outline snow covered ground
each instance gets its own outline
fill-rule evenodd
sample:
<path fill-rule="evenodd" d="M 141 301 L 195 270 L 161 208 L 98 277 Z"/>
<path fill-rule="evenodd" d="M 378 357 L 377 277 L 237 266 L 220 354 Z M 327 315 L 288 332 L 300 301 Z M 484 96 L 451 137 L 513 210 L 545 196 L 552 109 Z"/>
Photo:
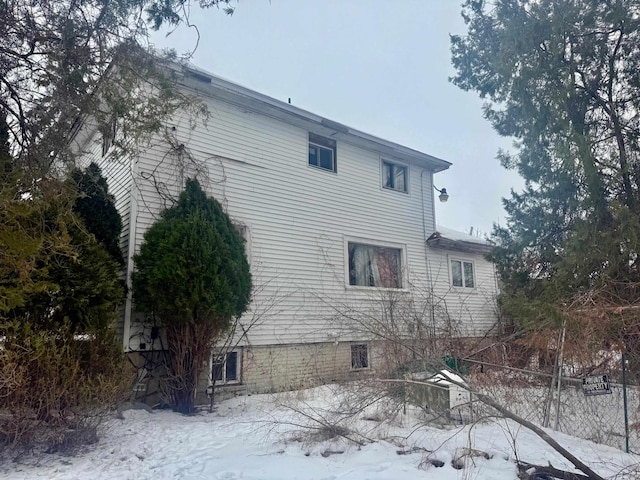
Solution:
<path fill-rule="evenodd" d="M 513 480 L 517 478 L 516 459 L 542 465 L 550 463 L 557 468 L 572 470 L 571 465 L 532 433 L 511 422 L 495 420 L 464 426 L 430 427 L 418 426 L 420 413 L 411 409 L 405 414 L 392 415 L 390 406 L 384 402 L 375 402 L 371 406 L 335 387 L 328 386 L 287 394 L 240 397 L 217 404 L 216 412 L 185 416 L 168 411 L 126 410 L 122 421 L 114 418 L 102 432 L 100 441 L 74 456 L 52 455 L 33 457 L 23 456 L 18 460 L 0 465 L 0 479 L 90 479 L 94 480 L 137 479 L 215 479 L 226 480 L 279 479 L 434 479 Z M 552 432 L 557 440 L 604 477 L 622 479 L 640 479 L 640 457 L 626 454 L 616 449 Z M 345 411 L 351 408 L 357 411 L 364 405 L 368 406 L 352 418 Z M 340 436 L 329 438 L 332 433 L 341 433 L 363 445 L 357 444 Z M 343 428 L 328 428 L 322 424 L 339 425 Z"/>

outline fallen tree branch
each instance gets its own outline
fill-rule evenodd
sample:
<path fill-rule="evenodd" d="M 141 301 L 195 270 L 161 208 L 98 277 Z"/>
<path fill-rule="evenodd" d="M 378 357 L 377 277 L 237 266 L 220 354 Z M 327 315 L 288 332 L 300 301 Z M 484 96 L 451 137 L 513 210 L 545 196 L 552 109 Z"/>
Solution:
<path fill-rule="evenodd" d="M 505 417 L 510 419 L 528 429 L 537 435 L 555 450 L 568 460 L 579 470 L 586 474 L 588 477 L 576 477 L 591 480 L 605 480 L 561 445 L 540 427 L 525 419 L 515 414 L 488 396 L 471 390 L 468 385 L 460 382 L 441 371 L 440 373 L 449 382 L 471 392 L 478 400 L 496 410 Z M 390 379 L 379 381 L 393 383 L 401 382 L 420 385 L 424 385 L 432 387 L 441 387 L 433 383 L 426 382 L 407 379 Z"/>
<path fill-rule="evenodd" d="M 569 472 L 555 468 L 551 465 L 547 466 L 540 466 L 520 461 L 518 463 L 518 467 L 521 472 L 529 472 L 532 468 L 535 473 L 528 473 L 529 476 L 536 474 L 542 474 L 548 477 L 549 476 L 563 480 L 589 480 L 592 478 L 585 475 Z"/>
<path fill-rule="evenodd" d="M 486 395 L 474 392 L 474 395 L 482 402 L 490 406 L 508 418 L 530 430 L 537 435 L 559 453 L 568 460 L 579 470 L 586 474 L 589 480 L 605 480 L 588 466 L 577 458 L 561 445 L 546 432 L 542 428 L 523 418 L 518 416 Z"/>

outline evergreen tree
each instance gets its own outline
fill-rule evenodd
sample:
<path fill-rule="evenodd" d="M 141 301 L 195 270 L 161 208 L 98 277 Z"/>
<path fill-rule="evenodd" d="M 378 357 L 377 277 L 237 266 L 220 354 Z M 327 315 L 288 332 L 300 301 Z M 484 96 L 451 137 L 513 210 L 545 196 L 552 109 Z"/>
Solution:
<path fill-rule="evenodd" d="M 21 179 L 21 169 L 14 165 L 5 180 L 0 195 L 0 274 L 0 320 L 17 320 L 30 323 L 35 329 L 54 330 L 66 322 L 72 331 L 95 331 L 109 329 L 114 322 L 117 306 L 123 301 L 124 289 L 119 277 L 121 254 L 114 258 L 83 223 L 83 218 L 78 216 L 78 201 L 88 198 L 75 198 L 76 186 L 71 183 L 43 178 L 27 187 Z M 99 239 L 114 244 L 122 222 L 106 189 L 106 183 L 94 167 L 87 170 L 95 174 L 92 178 L 100 188 L 100 201 L 81 205 L 81 213 L 91 221 L 102 220 L 106 223 L 118 226 Z M 96 208 L 93 214 L 87 206 Z M 84 177 L 76 172 L 78 178 Z"/>
<path fill-rule="evenodd" d="M 85 170 L 75 169 L 71 172 L 71 177 L 76 185 L 78 196 L 75 203 L 74 210 L 82 219 L 87 229 L 106 250 L 120 266 L 124 266 L 124 259 L 119 246 L 120 236 L 122 229 L 122 220 L 115 206 L 115 197 L 109 193 L 106 178 L 102 176 L 101 170 L 95 163 L 91 163 Z"/>
<path fill-rule="evenodd" d="M 244 249 L 244 241 L 216 199 L 208 198 L 196 180 L 188 180 L 185 189 L 175 206 L 164 211 L 161 217 L 146 233 L 139 254 L 134 256 L 136 270 L 133 275 L 133 295 L 138 311 L 153 313 L 165 328 L 171 358 L 168 381 L 174 409 L 187 414 L 193 410 L 193 398 L 201 366 L 210 354 L 213 345 L 228 328 L 233 317 L 240 316 L 248 307 L 251 291 L 251 277 Z"/>
<path fill-rule="evenodd" d="M 516 153 L 501 152 L 498 156 L 505 167 L 517 170 L 526 181 L 524 190 L 503 201 L 508 215 L 507 227 L 495 231 L 501 245 L 494 256 L 505 290 L 504 304 L 514 317 L 530 326 L 560 318 L 560 311 L 581 296 L 598 294 L 622 303 L 633 303 L 640 278 L 638 250 L 640 190 L 640 94 L 640 1 L 562 0 L 499 0 L 491 2 L 468 0 L 463 4 L 463 16 L 468 27 L 466 36 L 452 36 L 452 60 L 457 72 L 452 81 L 463 89 L 476 91 L 485 101 L 485 115 L 499 134 L 515 138 Z"/>
<path fill-rule="evenodd" d="M 161 53 L 150 54 L 149 30 L 166 24 L 177 25 L 186 19 L 188 9 L 186 0 L 84 0 L 80 2 L 69 0 L 1 0 L 0 5 L 0 107 L 7 116 L 9 139 L 15 159 L 21 166 L 32 170 L 35 177 L 46 176 L 54 161 L 73 159 L 68 137 L 78 127 L 78 119 L 88 115 L 101 132 L 113 127 L 114 115 L 122 132 L 126 130 L 129 142 L 118 146 L 122 151 L 133 146 L 134 137 L 157 131 L 163 120 L 190 101 L 167 81 L 155 62 Z M 208 0 L 200 2 L 201 7 L 221 6 L 229 14 L 229 0 Z M 101 95 L 94 94 L 99 86 Z"/>
<path fill-rule="evenodd" d="M 119 278 L 119 265 L 86 229 L 73 211 L 73 202 L 67 185 L 50 186 L 45 198 L 7 202 L 0 218 L 2 222 L 2 232 L 0 236 L 0 270 L 4 273 L 0 288 L 0 319 L 28 321 L 37 329 L 54 330 L 64 323 L 68 323 L 72 330 L 84 332 L 102 330 L 112 327 L 118 305 L 124 300 L 124 290 Z M 60 198 L 54 201 L 50 195 L 55 192 Z"/>

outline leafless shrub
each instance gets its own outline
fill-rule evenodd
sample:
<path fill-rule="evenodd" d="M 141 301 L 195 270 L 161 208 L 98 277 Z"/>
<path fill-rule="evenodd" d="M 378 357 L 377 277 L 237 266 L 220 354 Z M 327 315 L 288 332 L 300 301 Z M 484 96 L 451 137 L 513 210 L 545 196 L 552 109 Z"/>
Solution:
<path fill-rule="evenodd" d="M 27 447 L 42 445 L 69 452 L 78 445 L 95 442 L 97 428 L 117 404 L 126 398 L 133 377 L 111 331 L 77 337 L 65 326 L 55 332 L 35 331 L 26 324 L 4 324 L 2 330 L 5 336 L 0 355 L 0 447 Z"/>

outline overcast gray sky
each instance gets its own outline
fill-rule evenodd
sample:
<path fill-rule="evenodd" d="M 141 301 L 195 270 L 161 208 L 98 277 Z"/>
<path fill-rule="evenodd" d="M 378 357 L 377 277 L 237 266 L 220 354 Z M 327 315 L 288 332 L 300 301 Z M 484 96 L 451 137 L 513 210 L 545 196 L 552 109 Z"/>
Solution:
<path fill-rule="evenodd" d="M 497 149 L 511 146 L 511 141 L 497 136 L 482 117 L 480 100 L 475 93 L 465 93 L 447 80 L 454 72 L 450 60 L 449 34 L 465 33 L 459 0 L 405 0 L 401 1 L 363 0 L 246 0 L 236 4 L 236 11 L 231 18 L 218 9 L 191 10 L 191 22 L 198 27 L 200 40 L 192 60 L 198 66 L 227 79 L 283 101 L 291 98 L 292 104 L 352 127 L 433 155 L 453 163 L 450 169 L 435 176 L 434 185 L 447 188 L 451 198 L 446 204 L 436 204 L 437 223 L 468 233 L 470 227 L 489 233 L 494 222 L 505 222 L 500 198 L 508 195 L 511 187 L 521 188 L 522 183 L 515 173 L 505 171 L 495 158 Z M 153 40 L 157 47 L 172 47 L 180 53 L 194 49 L 198 40 L 196 30 L 182 27 L 167 36 L 155 34 Z"/>

